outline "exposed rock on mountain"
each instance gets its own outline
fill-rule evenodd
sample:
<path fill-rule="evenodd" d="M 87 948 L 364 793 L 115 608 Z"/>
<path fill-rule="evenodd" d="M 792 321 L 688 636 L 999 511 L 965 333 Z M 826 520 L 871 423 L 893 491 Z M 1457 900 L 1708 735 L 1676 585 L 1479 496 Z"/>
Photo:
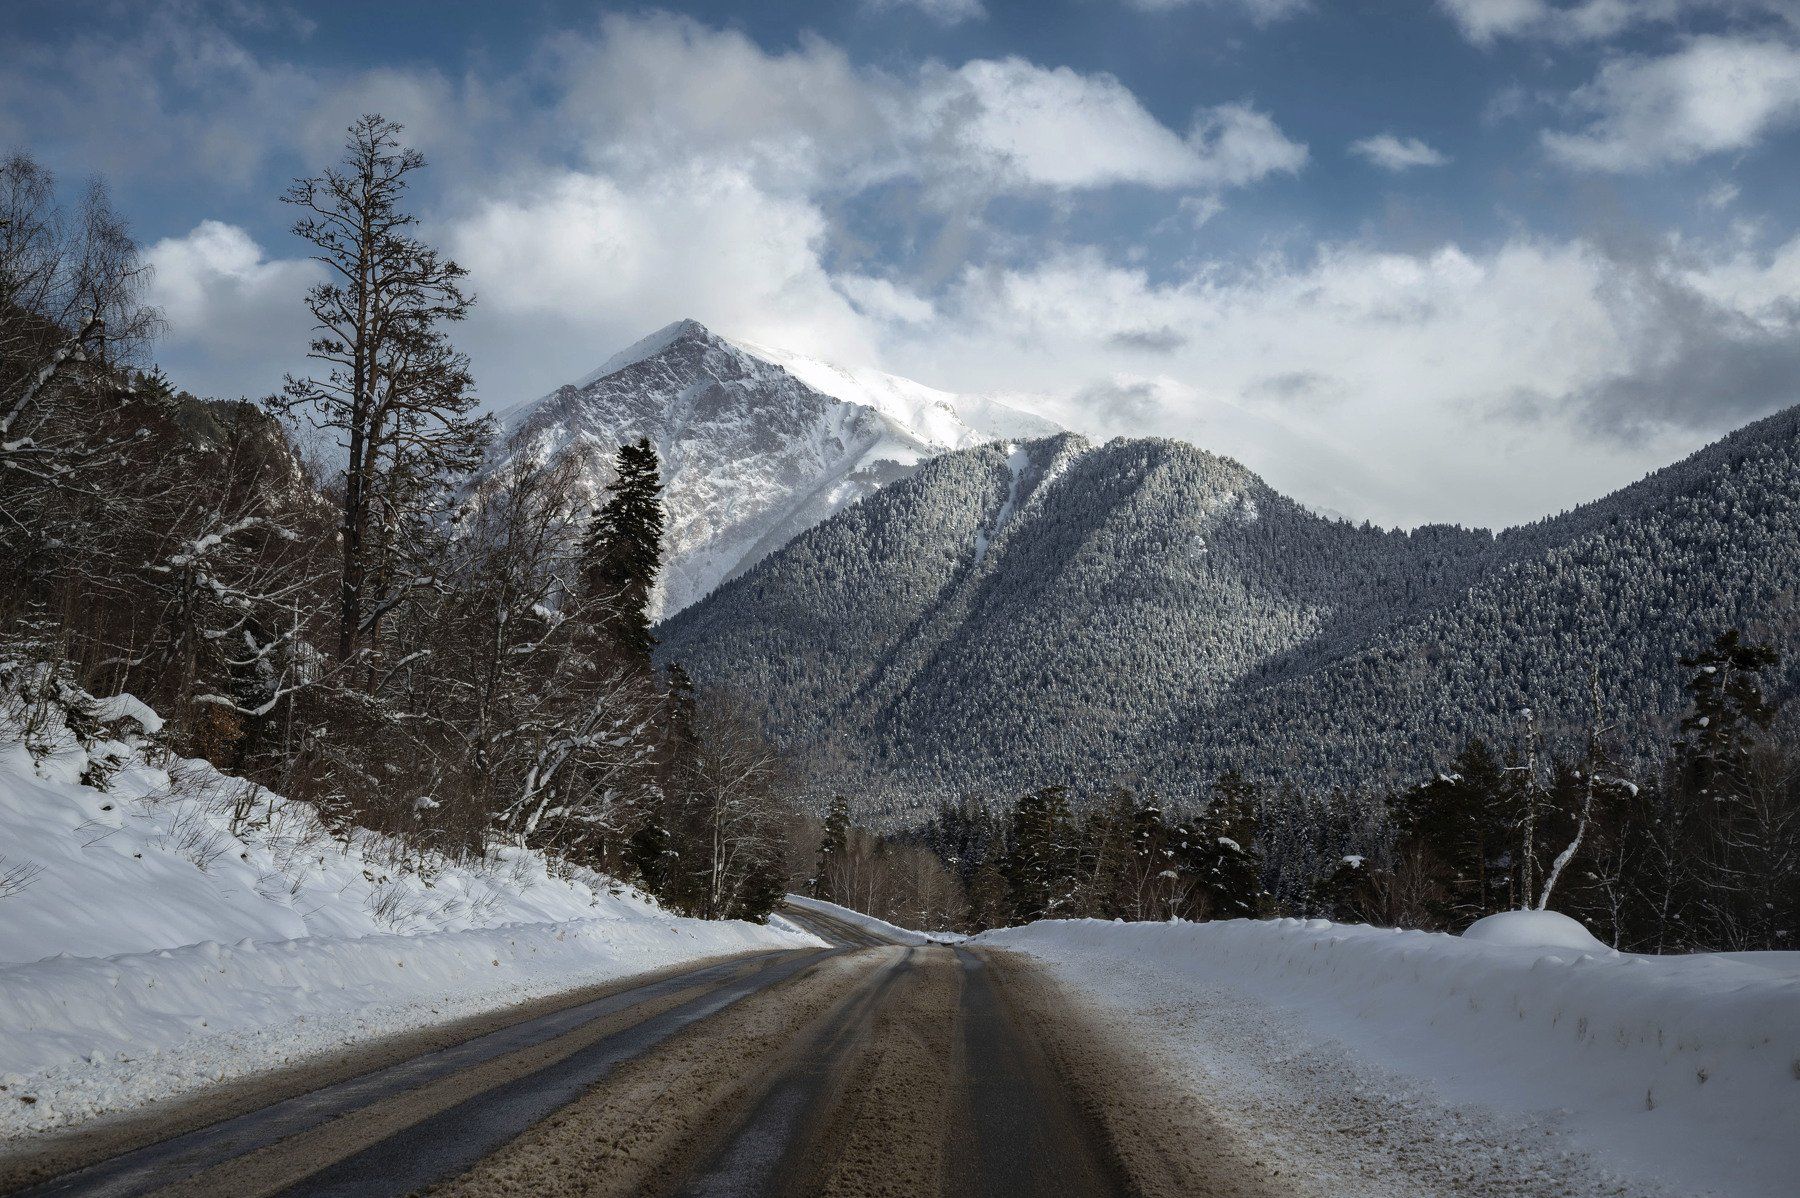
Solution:
<path fill-rule="evenodd" d="M 487 469 L 496 470 L 511 454 L 576 455 L 595 492 L 611 479 L 611 457 L 620 443 L 647 436 L 661 454 L 669 525 L 663 580 L 653 606 L 658 615 L 677 612 L 821 520 L 907 474 L 939 452 L 969 447 L 1000 436 L 1041 436 L 1057 430 L 1047 421 L 981 398 L 959 397 L 872 370 L 847 370 L 781 351 L 725 340 L 694 321 L 678 321 L 619 353 L 586 378 L 505 414 L 503 448 Z"/>

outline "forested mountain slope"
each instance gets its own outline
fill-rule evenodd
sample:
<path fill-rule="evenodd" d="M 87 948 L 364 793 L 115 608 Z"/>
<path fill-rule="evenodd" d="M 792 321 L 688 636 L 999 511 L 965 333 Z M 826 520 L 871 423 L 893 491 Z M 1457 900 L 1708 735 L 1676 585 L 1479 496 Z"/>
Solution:
<path fill-rule="evenodd" d="M 1055 426 L 994 403 L 954 396 L 872 370 L 849 371 L 783 352 L 726 340 L 692 320 L 675 322 L 615 355 L 588 377 L 505 414 L 505 435 L 483 474 L 496 477 L 517 454 L 544 460 L 573 457 L 588 488 L 596 495 L 612 478 L 612 458 L 619 444 L 645 437 L 655 445 L 662 465 L 668 525 L 663 574 L 652 608 L 663 615 L 678 611 L 811 525 L 905 474 L 926 458 L 1003 435 L 1042 434 Z"/>
<path fill-rule="evenodd" d="M 1755 629 L 1785 645 L 1800 562 L 1800 419 L 1791 411 L 1766 420 L 1593 505 L 1499 535 L 1440 527 L 1393 533 L 1322 518 L 1277 494 L 1239 464 L 1169 440 L 1120 440 L 1096 447 L 1072 435 L 952 453 L 814 529 L 663 628 L 664 651 L 702 681 L 737 688 L 764 706 L 770 726 L 788 745 L 820 751 L 849 784 L 901 819 L 938 799 L 971 791 L 1006 794 L 1056 781 L 1091 788 L 1135 779 L 1180 802 L 1224 769 L 1315 788 L 1397 784 L 1426 774 L 1472 733 L 1504 741 L 1518 735 L 1525 705 L 1551 740 L 1580 736 L 1592 709 L 1590 678 L 1598 678 L 1603 714 L 1643 747 L 1680 703 L 1677 658 L 1728 625 Z"/>

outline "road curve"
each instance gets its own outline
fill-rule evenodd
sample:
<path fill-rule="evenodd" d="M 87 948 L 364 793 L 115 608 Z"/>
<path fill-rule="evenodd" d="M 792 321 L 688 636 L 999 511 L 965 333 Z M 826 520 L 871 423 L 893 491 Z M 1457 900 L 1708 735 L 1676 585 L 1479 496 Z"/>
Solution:
<path fill-rule="evenodd" d="M 1119 1064 L 1098 1031 L 1073 1024 L 1054 990 L 1021 960 L 958 946 L 899 946 L 874 931 L 814 910 L 785 909 L 783 915 L 828 942 L 823 949 L 756 954 L 672 970 L 585 995 L 308 1088 L 305 1070 L 263 1080 L 263 1102 L 252 1091 L 201 1127 L 192 1111 L 170 1113 L 166 1127 L 138 1127 L 128 1141 L 90 1133 L 0 1157 L 0 1192 L 30 1195 L 381 1196 L 426 1192 L 456 1198 L 503 1194 L 679 1196 L 925 1194 L 1100 1196 L 1175 1193 L 1263 1198 L 1276 1192 L 1211 1129 L 1202 1155 L 1183 1148 L 1184 1128 L 1141 1100 L 1142 1072 Z"/>

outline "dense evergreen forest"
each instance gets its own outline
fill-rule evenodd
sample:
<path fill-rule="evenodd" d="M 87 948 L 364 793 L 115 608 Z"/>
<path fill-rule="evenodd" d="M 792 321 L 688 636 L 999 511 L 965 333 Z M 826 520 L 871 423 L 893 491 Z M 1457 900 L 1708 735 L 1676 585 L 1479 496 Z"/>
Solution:
<path fill-rule="evenodd" d="M 1210 781 L 1232 770 L 1263 786 L 1323 791 L 1402 788 L 1475 737 L 1497 744 L 1515 737 L 1518 710 L 1530 706 L 1545 744 L 1564 756 L 1582 751 L 1596 691 L 1627 761 L 1647 768 L 1663 753 L 1687 700 L 1679 657 L 1733 626 L 1781 651 L 1771 692 L 1800 685 L 1792 599 L 1800 590 L 1800 410 L 1759 421 L 1632 486 L 1562 516 L 1501 533 L 1440 526 L 1392 532 L 1319 516 L 1271 489 L 1241 464 L 1174 441 L 1126 438 L 1095 446 L 1074 435 L 947 454 L 794 541 L 667 624 L 664 649 L 700 679 L 754 695 L 766 725 L 781 743 L 818 754 L 869 821 L 889 829 L 923 824 L 937 803 L 975 791 L 1015 793 L 1066 784 L 1079 805 L 1122 785 L 1190 805 L 1205 799 Z"/>
<path fill-rule="evenodd" d="M 1284 916 L 1456 931 L 1487 915 L 1524 908 L 1572 914 L 1614 947 L 1640 952 L 1788 949 L 1800 924 L 1800 760 L 1788 715 L 1764 691 L 1779 655 L 1729 630 L 1681 661 L 1689 704 L 1677 737 L 1654 768 L 1636 773 L 1618 758 L 1619 729 L 1596 717 L 1580 754 L 1556 757 L 1545 749 L 1531 711 L 1520 712 L 1516 740 L 1500 746 L 1475 738 L 1424 782 L 1392 793 L 1314 792 L 1256 785 L 1235 772 L 1218 777 L 1200 804 L 1167 809 L 1150 793 L 1121 789 L 1078 810 L 1063 786 L 1042 788 L 1006 803 L 979 797 L 941 805 L 922 830 L 886 838 L 855 828 L 843 797 L 831 803 L 809 885 L 813 894 L 928 930 L 975 930 L 1044 918 L 1191 919 Z"/>

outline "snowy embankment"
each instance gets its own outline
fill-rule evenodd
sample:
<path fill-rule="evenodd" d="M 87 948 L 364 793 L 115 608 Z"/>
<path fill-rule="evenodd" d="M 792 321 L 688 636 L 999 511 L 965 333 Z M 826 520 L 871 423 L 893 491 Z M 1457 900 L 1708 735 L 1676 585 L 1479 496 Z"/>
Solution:
<path fill-rule="evenodd" d="M 852 909 L 822 900 L 790 893 L 783 900 L 789 905 L 837 919 L 902 944 L 915 946 L 933 943 L 956 943 L 966 938 L 960 934 L 951 932 L 925 933 L 902 927 Z"/>
<path fill-rule="evenodd" d="M 1084 1004 L 1170 1063 L 1171 1076 L 1219 1110 L 1254 1109 L 1244 1133 L 1331 1192 L 1348 1195 L 1413 1193 L 1398 1177 L 1422 1177 L 1425 1193 L 1451 1184 L 1474 1193 L 1573 1192 L 1788 1195 L 1800 1171 L 1800 972 L 1791 953 L 1651 958 L 1530 941 L 1540 930 L 1506 917 L 1479 939 L 1295 920 L 1151 924 L 1047 922 L 985 935 L 979 941 L 1039 958 Z M 1286 1117 L 1288 1132 L 1273 1141 L 1249 1125 Z"/>
<path fill-rule="evenodd" d="M 507 848 L 463 863 L 425 855 L 367 831 L 333 835 L 311 809 L 189 760 L 165 763 L 126 728 L 156 722 L 151 712 L 126 704 L 114 739 L 81 746 L 65 735 L 37 734 L 34 754 L 0 726 L 0 1135 L 61 1126 L 286 1064 L 351 1044 L 665 966 L 729 953 L 818 945 L 816 938 L 781 928 L 680 919 L 603 875 L 556 866 L 539 854 Z"/>

